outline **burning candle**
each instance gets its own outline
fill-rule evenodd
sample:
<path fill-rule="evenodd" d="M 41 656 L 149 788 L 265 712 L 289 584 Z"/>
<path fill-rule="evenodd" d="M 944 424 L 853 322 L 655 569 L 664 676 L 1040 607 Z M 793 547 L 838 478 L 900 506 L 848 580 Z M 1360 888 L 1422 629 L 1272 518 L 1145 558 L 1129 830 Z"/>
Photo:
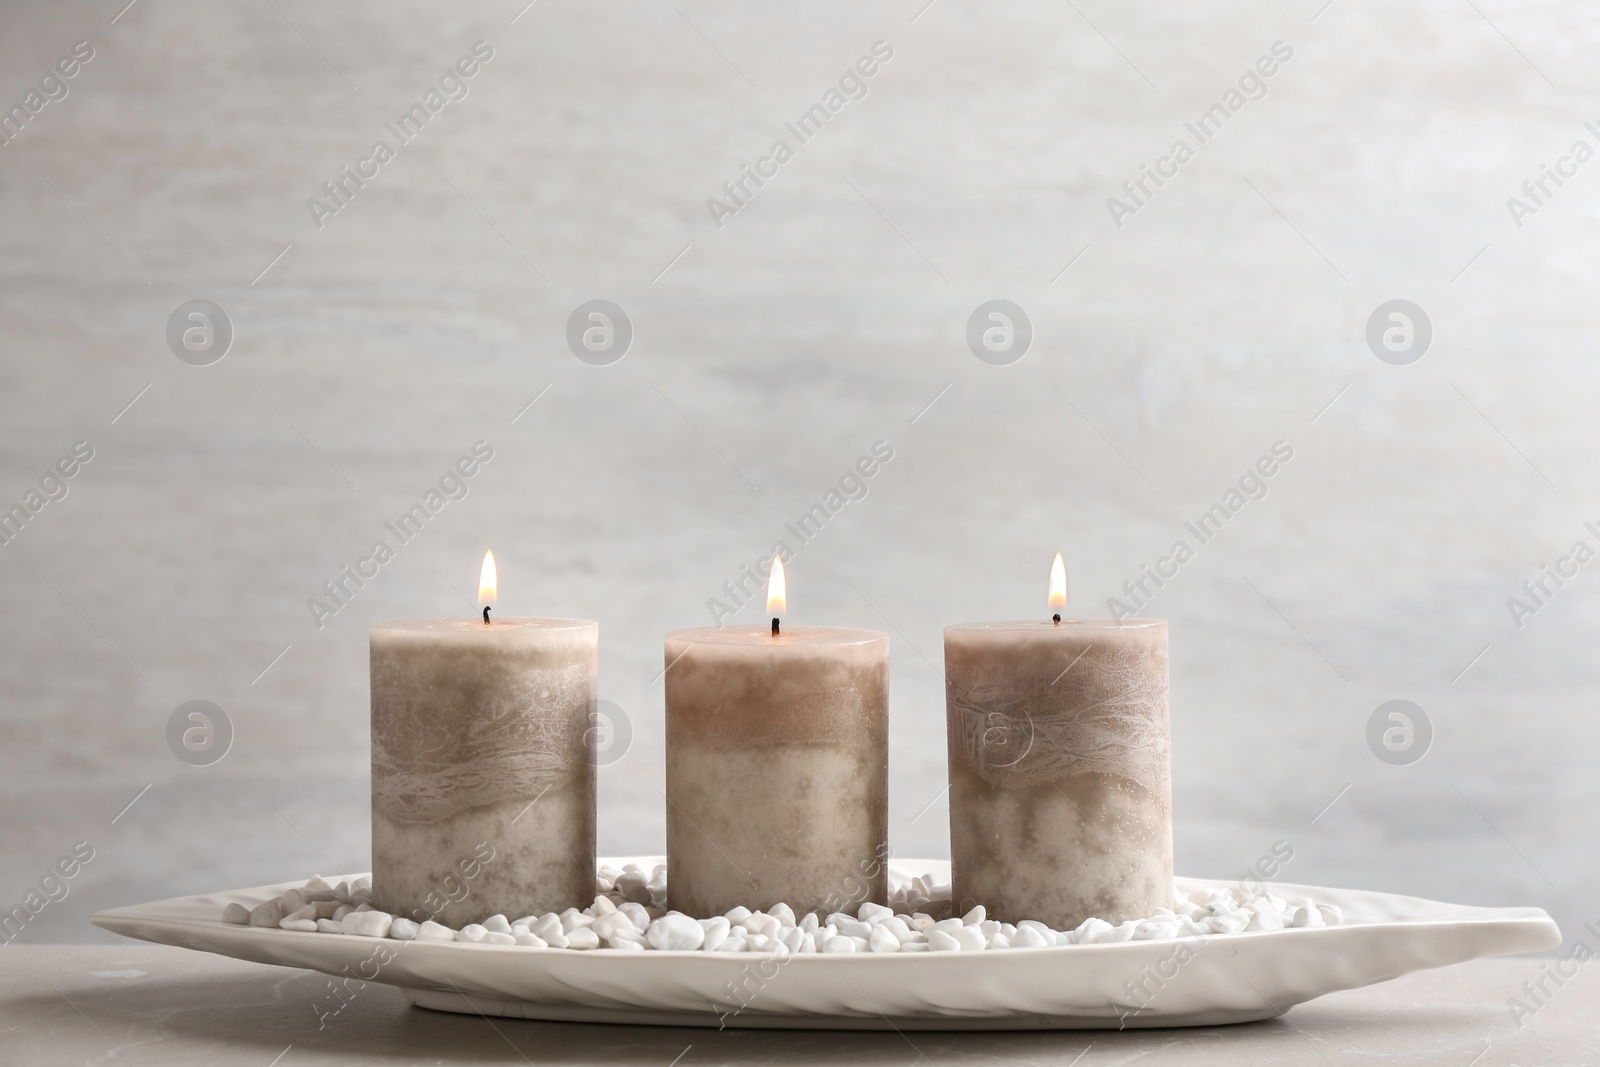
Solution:
<path fill-rule="evenodd" d="M 489 617 L 498 583 L 493 553 L 486 553 L 480 579 L 481 617 L 377 623 L 370 633 L 371 692 L 373 897 L 375 906 L 398 915 L 458 926 L 500 912 L 511 917 L 586 906 L 594 899 L 596 798 L 591 723 L 597 688 L 598 625 L 590 620 Z"/>
<path fill-rule="evenodd" d="M 960 624 L 945 629 L 945 646 L 953 892 L 962 909 L 981 902 L 992 918 L 1010 922 L 1030 917 L 1069 930 L 1091 915 L 1117 923 L 1171 904 L 1172 874 L 1167 628 L 1165 620 L 1061 619 L 1067 596 L 1065 569 L 1059 552 L 1052 563 L 1048 620 Z"/>
<path fill-rule="evenodd" d="M 887 900 L 887 741 L 888 635 L 874 631 L 828 627 L 785 627 L 780 621 L 787 608 L 783 563 L 775 556 L 769 573 L 768 608 L 772 625 L 679 630 L 665 637 L 667 847 L 670 907 L 693 916 L 711 917 L 739 905 L 764 909 L 785 902 L 799 914 Z"/>

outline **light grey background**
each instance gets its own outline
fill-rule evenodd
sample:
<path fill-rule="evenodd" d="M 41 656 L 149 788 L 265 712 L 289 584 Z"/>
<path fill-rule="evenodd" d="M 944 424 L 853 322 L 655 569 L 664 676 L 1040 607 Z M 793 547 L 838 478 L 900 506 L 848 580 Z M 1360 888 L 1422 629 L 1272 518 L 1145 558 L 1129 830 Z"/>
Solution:
<path fill-rule="evenodd" d="M 1518 630 L 1505 601 L 1597 519 L 1593 287 L 1599 162 L 1591 162 L 1518 229 L 1505 202 L 1586 132 L 1600 31 L 1581 5 L 1482 1 L 1187 4 L 736 4 L 711 1 L 357 4 L 114 2 L 7 5 L 0 28 L 0 103 L 9 108 L 79 39 L 96 56 L 0 155 L 0 499 L 7 507 L 80 438 L 96 457 L 0 556 L 1 900 L 11 904 L 80 838 L 96 858 L 23 937 L 90 941 L 95 908 L 368 865 L 366 626 L 375 619 L 466 613 L 484 548 L 501 561 L 502 613 L 584 616 L 602 624 L 602 693 L 632 716 L 632 751 L 601 771 L 601 851 L 661 849 L 661 634 L 710 621 L 706 603 L 880 439 L 895 457 L 790 566 L 791 620 L 888 628 L 892 634 L 892 835 L 900 856 L 946 853 L 941 627 L 954 621 L 1041 615 L 1051 552 L 1066 553 L 1076 613 L 1094 614 L 1280 439 L 1295 456 L 1146 609 L 1171 621 L 1177 855 L 1184 873 L 1236 877 L 1280 839 L 1296 850 L 1283 878 L 1551 909 L 1570 931 L 1597 912 L 1595 657 L 1600 597 L 1586 571 Z M 320 631 L 305 603 L 480 438 L 496 450 L 482 474 Z M 719 230 L 705 204 L 880 39 L 895 52 L 852 103 Z M 494 59 L 321 230 L 305 204 L 481 38 Z M 1105 204 L 1280 39 L 1294 57 L 1139 213 L 1117 229 Z M 184 365 L 165 346 L 168 314 L 201 297 L 225 308 L 237 331 L 230 354 L 209 368 Z M 621 363 L 590 367 L 565 348 L 567 315 L 595 297 L 627 308 L 637 335 Z M 987 366 L 966 348 L 968 314 L 996 297 L 1027 309 L 1036 338 L 1014 366 Z M 191 698 L 217 702 L 237 733 L 221 763 L 193 768 L 167 749 L 167 717 Z M 1380 363 L 1363 339 L 1371 310 L 1399 297 L 1427 310 L 1435 340 L 1414 366 Z M 1395 697 L 1423 706 L 1436 736 L 1422 762 L 1391 767 L 1367 749 L 1367 716 Z"/>

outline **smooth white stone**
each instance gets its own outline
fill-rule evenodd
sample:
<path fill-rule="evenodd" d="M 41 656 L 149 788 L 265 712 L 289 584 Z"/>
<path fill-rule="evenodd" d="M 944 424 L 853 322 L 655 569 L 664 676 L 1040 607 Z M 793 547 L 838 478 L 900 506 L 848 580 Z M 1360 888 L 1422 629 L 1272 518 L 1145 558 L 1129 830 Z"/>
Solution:
<path fill-rule="evenodd" d="M 389 935 L 392 939 L 404 941 L 411 941 L 416 939 L 419 931 L 419 925 L 413 920 L 402 917 L 396 917 L 391 924 Z"/>
<path fill-rule="evenodd" d="M 317 920 L 311 918 L 293 919 L 287 918 L 279 922 L 279 929 L 298 932 L 317 932 Z"/>
<path fill-rule="evenodd" d="M 238 925 L 248 925 L 250 921 L 251 911 L 239 903 L 230 903 L 224 909 L 222 919 L 226 923 Z"/>
<path fill-rule="evenodd" d="M 893 909 L 870 901 L 864 901 L 859 906 L 857 916 L 859 920 L 874 925 L 894 915 Z"/>
<path fill-rule="evenodd" d="M 786 903 L 778 903 L 767 910 L 767 914 L 777 919 L 781 927 L 793 927 L 798 925 L 794 910 Z"/>
<path fill-rule="evenodd" d="M 516 945 L 516 940 L 513 934 L 495 931 L 488 931 L 485 935 L 482 943 L 486 944 L 501 945 Z"/>
<path fill-rule="evenodd" d="M 341 921 L 346 933 L 354 935 L 380 938 L 388 936 L 394 917 L 388 913 L 376 910 L 366 911 L 357 910 L 344 917 Z"/>
<path fill-rule="evenodd" d="M 489 932 L 509 934 L 511 930 L 511 924 L 503 914 L 496 914 L 482 921 L 481 925 Z"/>
<path fill-rule="evenodd" d="M 513 935 L 515 942 L 518 946 L 537 948 L 545 948 L 549 946 L 543 939 L 532 933 L 526 927 L 520 928 L 515 926 Z"/>
<path fill-rule="evenodd" d="M 836 935 L 829 938 L 820 945 L 820 953 L 828 954 L 853 953 L 857 951 L 857 945 L 855 939 L 842 935 Z"/>
<path fill-rule="evenodd" d="M 249 925 L 256 927 L 276 928 L 284 917 L 284 913 L 278 901 L 273 899 L 253 908 L 249 915 Z"/>
<path fill-rule="evenodd" d="M 1033 948 L 1040 947 L 1048 947 L 1050 943 L 1039 931 L 1030 927 L 1019 925 L 1015 938 L 1012 942 L 1013 946 Z"/>
<path fill-rule="evenodd" d="M 674 912 L 650 923 L 646 933 L 646 940 L 652 948 L 665 951 L 693 951 L 698 949 L 706 942 L 707 930 L 691 917 Z"/>
<path fill-rule="evenodd" d="M 1148 919 L 1138 923 L 1133 934 L 1133 940 L 1161 940 L 1177 937 L 1178 929 L 1176 922 L 1165 919 Z"/>
<path fill-rule="evenodd" d="M 573 930 L 567 934 L 568 948 L 580 950 L 591 950 L 600 947 L 600 938 L 593 930 L 587 927 L 582 927 Z"/>
<path fill-rule="evenodd" d="M 1111 927 L 1107 923 L 1107 929 L 1102 930 L 1093 937 L 1092 943 L 1099 944 L 1121 943 L 1131 940 L 1137 927 L 1137 921 L 1131 920 L 1115 927 Z M 1087 939 L 1083 939 L 1079 943 L 1089 943 Z"/>
<path fill-rule="evenodd" d="M 420 924 L 415 939 L 419 941 L 454 942 L 456 938 L 456 931 L 432 920 L 426 920 Z"/>
<path fill-rule="evenodd" d="M 868 947 L 870 951 L 877 953 L 898 952 L 901 946 L 901 942 L 894 933 L 881 924 L 872 926 L 868 941 Z"/>
<path fill-rule="evenodd" d="M 731 924 L 740 924 L 752 914 L 750 909 L 741 905 L 727 911 L 725 915 Z"/>
<path fill-rule="evenodd" d="M 635 932 L 641 935 L 646 931 L 653 918 L 642 904 L 630 901 L 619 906 L 618 913 L 628 917 L 635 929 Z"/>
<path fill-rule="evenodd" d="M 930 951 L 958 951 L 962 950 L 962 944 L 951 933 L 935 928 L 927 934 L 927 945 Z"/>
<path fill-rule="evenodd" d="M 961 920 L 964 925 L 971 925 L 975 926 L 984 922 L 988 916 L 985 907 L 979 904 L 963 915 Z"/>
<path fill-rule="evenodd" d="M 315 921 L 316 928 L 319 933 L 344 935 L 346 932 L 341 921 L 330 919 L 320 918 Z"/>
<path fill-rule="evenodd" d="M 961 928 L 951 932 L 951 936 L 960 944 L 962 951 L 982 951 L 986 946 L 986 940 L 981 930 L 975 926 L 963 924 Z"/>
<path fill-rule="evenodd" d="M 1325 905 L 1318 905 L 1318 910 L 1324 921 L 1325 925 L 1333 926 L 1342 925 L 1343 922 L 1341 909 L 1337 906 Z"/>
<path fill-rule="evenodd" d="M 1263 907 L 1253 914 L 1244 929 L 1246 932 L 1257 931 L 1269 931 L 1280 930 L 1284 928 L 1284 921 L 1280 913 L 1270 908 Z"/>
<path fill-rule="evenodd" d="M 481 924 L 468 924 L 456 932 L 454 940 L 464 943 L 482 943 L 488 932 Z"/>

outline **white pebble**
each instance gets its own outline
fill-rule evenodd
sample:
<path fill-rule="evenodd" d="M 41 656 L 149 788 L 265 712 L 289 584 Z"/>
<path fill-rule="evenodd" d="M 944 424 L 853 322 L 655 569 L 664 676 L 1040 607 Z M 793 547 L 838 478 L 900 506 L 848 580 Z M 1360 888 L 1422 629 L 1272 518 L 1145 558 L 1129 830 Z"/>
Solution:
<path fill-rule="evenodd" d="M 723 924 L 704 927 L 705 933 L 702 947 L 707 951 L 718 951 L 724 943 L 730 939 L 730 930 L 726 923 L 725 917 L 718 917 L 723 920 Z"/>
<path fill-rule="evenodd" d="M 795 913 L 787 903 L 779 903 L 768 909 L 767 914 L 777 919 L 782 927 L 793 927 L 797 925 Z"/>
<path fill-rule="evenodd" d="M 469 924 L 456 931 L 454 939 L 458 942 L 465 943 L 482 943 L 489 932 L 481 924 Z"/>
<path fill-rule="evenodd" d="M 1051 944 L 1039 931 L 1031 927 L 1019 925 L 1016 936 L 1012 943 L 1014 947 L 1025 947 L 1030 948 L 1047 947 Z"/>
<path fill-rule="evenodd" d="M 316 928 L 319 933 L 332 934 L 338 934 L 342 935 L 346 933 L 343 923 L 341 921 L 324 918 L 320 918 L 315 921 Z"/>
<path fill-rule="evenodd" d="M 652 918 L 645 906 L 639 903 L 630 901 L 621 905 L 618 909 L 619 913 L 627 916 L 635 927 L 635 932 L 641 935 L 647 930 Z"/>
<path fill-rule="evenodd" d="M 569 948 L 570 944 L 567 934 L 558 926 L 554 930 L 547 933 L 539 933 L 535 935 L 544 940 L 550 948 Z"/>
<path fill-rule="evenodd" d="M 432 920 L 427 920 L 419 925 L 415 940 L 421 941 L 452 942 L 456 940 L 456 931 Z"/>
<path fill-rule="evenodd" d="M 280 925 L 284 922 L 293 921 L 310 920 L 314 923 L 317 917 L 316 909 L 316 905 L 307 905 L 293 911 L 286 913 Z"/>
<path fill-rule="evenodd" d="M 487 931 L 482 942 L 486 944 L 505 945 L 512 945 L 516 944 L 516 939 L 512 934 L 495 931 Z"/>
<path fill-rule="evenodd" d="M 666 951 L 691 951 L 699 949 L 707 940 L 707 930 L 689 916 L 676 912 L 672 912 L 648 924 L 646 939 L 651 948 Z"/>
<path fill-rule="evenodd" d="M 962 944 L 951 933 L 935 928 L 927 934 L 927 945 L 929 950 L 941 952 L 948 951 L 961 951 Z"/>
<path fill-rule="evenodd" d="M 961 919 L 952 917 L 938 921 L 932 924 L 932 929 L 941 931 L 952 934 L 956 931 L 962 928 L 965 924 Z"/>
<path fill-rule="evenodd" d="M 1138 925 L 1137 921 L 1131 920 L 1117 926 L 1100 931 L 1094 938 L 1092 943 L 1099 944 L 1119 943 L 1131 940 Z"/>
<path fill-rule="evenodd" d="M 1178 925 L 1178 936 L 1183 937 L 1207 936 L 1213 932 L 1206 923 L 1189 920 L 1184 920 Z"/>
<path fill-rule="evenodd" d="M 227 923 L 237 925 L 249 925 L 252 911 L 237 903 L 230 903 L 225 908 L 221 919 Z"/>
<path fill-rule="evenodd" d="M 388 936 L 394 917 L 388 913 L 374 910 L 368 911 L 356 910 L 345 916 L 341 921 L 346 934 L 381 938 Z"/>
<path fill-rule="evenodd" d="M 741 936 L 728 936 L 719 943 L 715 948 L 710 950 L 715 952 L 733 954 L 741 953 L 745 950 L 746 944 L 745 938 Z"/>
<path fill-rule="evenodd" d="M 276 928 L 285 916 L 278 901 L 274 899 L 257 906 L 249 912 L 249 925 L 256 927 L 263 927 Z"/>
<path fill-rule="evenodd" d="M 334 888 L 332 884 L 327 881 L 320 876 L 315 875 L 306 881 L 303 887 L 303 891 L 318 892 L 331 892 Z"/>
<path fill-rule="evenodd" d="M 1324 927 L 1325 923 L 1318 907 L 1309 903 L 1296 909 L 1290 924 L 1294 928 Z"/>
<path fill-rule="evenodd" d="M 822 922 L 816 913 L 808 913 L 799 920 L 798 927 L 804 932 L 812 934 L 816 933 L 822 926 Z"/>
<path fill-rule="evenodd" d="M 419 925 L 413 920 L 402 917 L 396 917 L 390 927 L 389 936 L 394 939 L 404 941 L 416 940 L 419 930 Z"/>
<path fill-rule="evenodd" d="M 841 935 L 853 937 L 866 938 L 871 934 L 872 925 L 862 921 L 841 916 L 833 924 Z"/>
<path fill-rule="evenodd" d="M 1269 931 L 1280 930 L 1284 928 L 1284 920 L 1280 913 L 1274 909 L 1263 906 L 1254 913 L 1244 928 L 1245 932 L 1258 931 Z"/>
<path fill-rule="evenodd" d="M 1342 925 L 1342 912 L 1339 907 L 1330 905 L 1318 905 L 1318 909 L 1324 921 L 1325 925 L 1333 926 Z"/>
<path fill-rule="evenodd" d="M 503 914 L 497 914 L 483 920 L 481 924 L 486 931 L 501 933 L 511 933 L 511 924 Z"/>
<path fill-rule="evenodd" d="M 548 947 L 548 943 L 524 927 L 514 927 L 513 937 L 516 944 L 523 947 L 542 948 Z"/>
<path fill-rule="evenodd" d="M 730 924 L 737 925 L 742 924 L 752 913 L 749 909 L 743 906 L 737 906 L 725 913 Z"/>
<path fill-rule="evenodd" d="M 986 939 L 981 930 L 976 925 L 964 925 L 960 928 L 952 932 L 951 936 L 959 943 L 961 951 L 981 951 L 987 947 Z"/>
<path fill-rule="evenodd" d="M 824 954 L 853 953 L 857 951 L 856 940 L 847 936 L 836 935 L 822 942 L 818 950 Z"/>
<path fill-rule="evenodd" d="M 897 952 L 902 945 L 898 937 L 883 924 L 872 925 L 868 940 L 869 950 L 876 953 Z"/>
<path fill-rule="evenodd" d="M 895 915 L 893 909 L 870 901 L 865 901 L 858 907 L 857 919 L 874 925 Z"/>
<path fill-rule="evenodd" d="M 311 933 L 318 931 L 317 920 L 313 919 L 286 919 L 280 921 L 279 928 L 285 930 Z"/>
<path fill-rule="evenodd" d="M 287 915 L 302 908 L 307 902 L 300 890 L 291 888 L 281 895 L 278 899 L 279 905 Z"/>
<path fill-rule="evenodd" d="M 600 938 L 591 928 L 581 927 L 571 931 L 567 934 L 568 948 L 580 950 L 591 950 L 600 947 Z"/>
<path fill-rule="evenodd" d="M 963 925 L 975 926 L 984 922 L 987 917 L 986 908 L 980 904 L 974 907 L 961 917 Z"/>
<path fill-rule="evenodd" d="M 594 902 L 589 911 L 593 917 L 597 918 L 607 914 L 613 913 L 618 909 L 616 904 L 608 895 L 599 895 L 594 898 Z"/>
<path fill-rule="evenodd" d="M 1097 938 L 1113 928 L 1110 923 L 1095 917 L 1086 918 L 1072 933 L 1074 942 L 1078 944 L 1090 944 L 1097 943 Z"/>
<path fill-rule="evenodd" d="M 1242 932 L 1250 921 L 1252 917 L 1249 912 L 1241 911 L 1237 911 L 1230 913 L 1210 916 L 1204 922 L 1213 933 L 1232 934 Z"/>
<path fill-rule="evenodd" d="M 992 936 L 987 939 L 986 946 L 989 949 L 1006 949 L 1012 947 L 1012 941 L 1002 932 L 996 931 Z"/>
<path fill-rule="evenodd" d="M 1149 919 L 1139 922 L 1133 933 L 1132 940 L 1163 940 L 1177 937 L 1178 929 L 1176 922 L 1164 919 Z"/>

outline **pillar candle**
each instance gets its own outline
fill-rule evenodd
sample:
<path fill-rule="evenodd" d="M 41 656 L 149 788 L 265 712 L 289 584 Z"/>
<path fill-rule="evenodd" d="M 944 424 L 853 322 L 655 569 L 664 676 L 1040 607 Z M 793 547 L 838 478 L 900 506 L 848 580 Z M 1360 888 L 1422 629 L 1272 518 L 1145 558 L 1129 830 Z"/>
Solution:
<path fill-rule="evenodd" d="M 1116 924 L 1172 904 L 1172 877 L 1167 628 L 1161 620 L 1044 620 L 956 625 L 945 630 L 953 895 L 961 910 L 979 902 L 998 921 L 1039 920 L 1059 929 L 1071 929 L 1092 915 Z"/>
<path fill-rule="evenodd" d="M 826 627 L 787 627 L 778 635 L 764 626 L 677 630 L 665 638 L 667 845 L 670 907 L 703 919 L 741 905 L 760 910 L 785 902 L 798 913 L 836 910 L 848 902 L 887 901 L 887 737 L 888 635 L 874 631 Z"/>
<path fill-rule="evenodd" d="M 488 624 L 475 618 L 383 623 L 371 628 L 372 830 L 374 906 L 398 915 L 458 926 L 501 912 L 512 918 L 591 904 L 595 889 L 595 776 L 590 725 L 597 687 L 598 624 L 587 620 L 498 617 Z"/>

